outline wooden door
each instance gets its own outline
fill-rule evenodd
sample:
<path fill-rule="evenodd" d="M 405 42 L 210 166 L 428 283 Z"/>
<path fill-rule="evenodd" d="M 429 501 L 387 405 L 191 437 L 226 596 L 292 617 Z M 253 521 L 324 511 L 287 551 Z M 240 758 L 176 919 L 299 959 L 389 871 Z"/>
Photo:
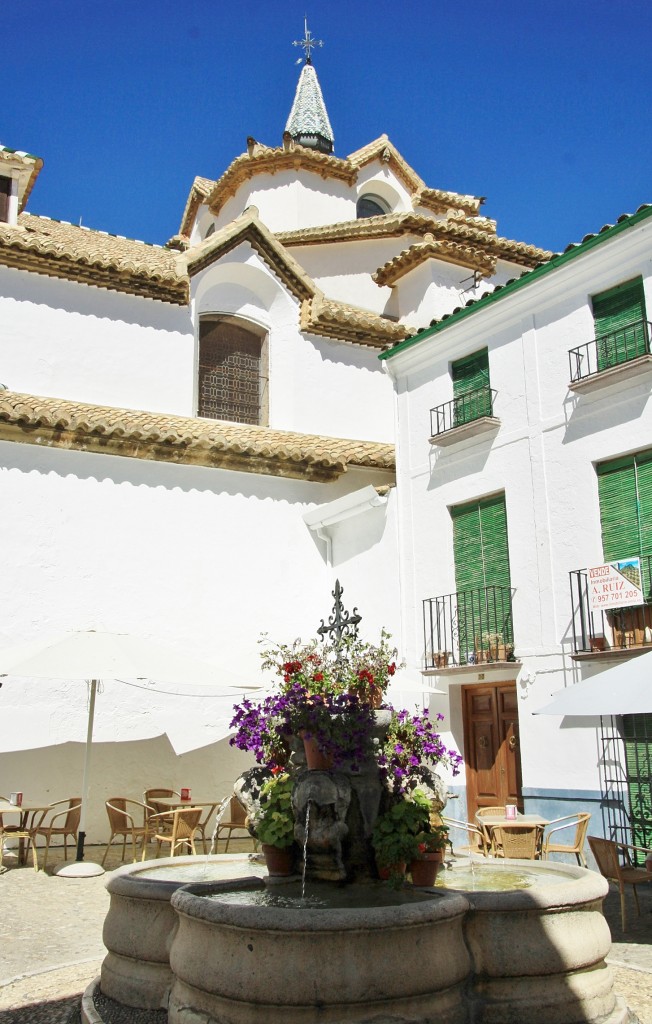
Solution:
<path fill-rule="evenodd" d="M 517 696 L 515 683 L 504 683 L 494 685 L 464 686 L 463 691 L 467 808 L 468 817 L 471 821 L 479 808 L 514 803 L 522 810 L 521 774 Z"/>

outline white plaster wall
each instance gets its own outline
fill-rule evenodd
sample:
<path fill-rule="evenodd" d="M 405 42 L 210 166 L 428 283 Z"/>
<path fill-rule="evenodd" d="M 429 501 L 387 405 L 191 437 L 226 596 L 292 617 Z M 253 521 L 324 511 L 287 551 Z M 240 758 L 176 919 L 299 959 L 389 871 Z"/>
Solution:
<path fill-rule="evenodd" d="M 94 403 L 192 416 L 193 386 L 193 332 L 188 309 L 146 299 L 12 269 L 0 267 L 0 321 L 2 325 L 2 382 L 13 390 Z"/>
<path fill-rule="evenodd" d="M 275 174 L 259 174 L 243 183 L 232 197 L 225 202 L 216 218 L 217 228 L 224 227 L 251 205 L 258 209 L 260 218 L 272 232 L 276 232 L 346 221 L 355 219 L 355 194 L 350 185 L 333 178 L 322 178 L 317 174 L 298 169 L 280 170 Z"/>
<path fill-rule="evenodd" d="M 455 590 L 451 506 L 503 490 L 506 496 L 516 651 L 523 664 L 518 686 L 524 788 L 555 790 L 599 790 L 595 722 L 532 716 L 531 711 L 549 702 L 551 694 L 606 667 L 572 661 L 572 626 L 569 573 L 603 560 L 595 463 L 617 455 L 652 447 L 652 415 L 649 374 L 578 398 L 569 389 L 568 350 L 594 338 L 589 296 L 643 273 L 649 310 L 652 299 L 651 229 L 645 225 L 625 233 L 525 288 L 388 361 L 390 372 L 397 376 L 398 408 L 397 458 L 403 634 L 412 664 L 419 667 L 423 655 L 422 600 Z M 453 397 L 449 363 L 487 345 L 489 352 L 491 386 L 498 391 L 495 410 L 502 423 L 498 434 L 481 436 L 446 448 L 431 448 L 429 410 Z M 443 698 L 459 744 L 463 742 L 460 686 L 479 677 L 471 670 L 443 680 L 450 697 Z"/>
<path fill-rule="evenodd" d="M 246 316 L 269 330 L 269 405 L 270 425 L 275 428 L 333 436 L 392 442 L 393 436 L 393 400 L 391 383 L 383 372 L 375 350 L 301 333 L 299 329 L 299 304 L 284 288 L 248 243 L 244 243 L 216 264 L 197 275 L 192 282 L 192 300 L 195 319 L 208 312 L 228 312 Z"/>
<path fill-rule="evenodd" d="M 325 547 L 302 521 L 305 511 L 365 485 L 387 481 L 387 475 L 352 470 L 334 483 L 321 484 L 4 443 L 0 445 L 0 541 L 7 601 L 0 631 L 2 646 L 72 628 L 96 627 L 137 633 L 221 662 L 226 682 L 261 681 L 258 639 L 263 630 L 279 641 L 311 636 L 331 610 L 334 579 L 340 577 L 348 606 L 358 605 L 371 638 L 384 625 L 398 633 L 396 541 L 392 509 L 373 510 L 370 528 L 364 514 L 348 523 L 345 542 L 335 544 L 335 566 L 326 564 Z M 190 785 L 199 798 L 222 794 L 249 759 L 233 756 L 226 743 L 216 741 L 230 718 L 231 700 L 198 696 L 189 679 L 189 687 L 162 686 L 173 694 L 162 695 L 108 681 L 97 702 L 95 737 L 100 747 L 88 832 L 92 842 L 107 835 L 103 800 L 121 794 L 138 799 L 148 785 Z M 30 800 L 62 798 L 80 791 L 80 745 L 85 737 L 87 708 L 84 683 L 6 679 L 0 691 L 0 792 L 22 790 Z M 159 738 L 167 731 L 172 742 L 187 750 L 193 736 L 202 749 L 177 759 L 168 740 Z"/>
<path fill-rule="evenodd" d="M 379 287 L 372 279 L 372 275 L 397 253 L 397 239 L 376 239 L 367 241 L 357 240 L 330 244 L 297 246 L 290 248 L 290 252 L 327 296 L 378 313 L 383 313 L 392 294 L 392 289 L 386 286 Z M 401 240 L 402 247 L 410 245 L 417 238 Z"/>

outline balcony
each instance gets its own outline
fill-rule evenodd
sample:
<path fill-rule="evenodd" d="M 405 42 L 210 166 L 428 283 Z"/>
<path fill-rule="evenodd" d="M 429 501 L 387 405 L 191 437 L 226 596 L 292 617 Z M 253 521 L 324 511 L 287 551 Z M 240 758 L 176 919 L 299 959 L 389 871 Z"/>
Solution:
<path fill-rule="evenodd" d="M 650 350 L 651 324 L 646 321 L 638 321 L 627 326 L 616 332 L 602 336 L 569 351 L 570 381 L 569 388 L 577 393 L 581 393 L 591 391 L 610 383 L 627 379 L 652 370 L 652 356 Z"/>
<path fill-rule="evenodd" d="M 423 613 L 425 669 L 440 669 L 488 663 L 515 662 L 512 617 L 512 592 L 510 587 L 488 586 L 430 598 L 423 601 Z"/>
<path fill-rule="evenodd" d="M 618 655 L 652 648 L 652 603 L 650 589 L 652 557 L 641 558 L 641 566 L 647 602 L 639 606 L 597 610 L 590 608 L 588 569 L 575 570 L 569 573 L 571 596 L 573 644 L 575 656 L 580 657 L 598 656 L 603 654 Z"/>
<path fill-rule="evenodd" d="M 496 429 L 500 426 L 500 420 L 494 416 L 494 406 L 496 391 L 488 387 L 483 387 L 469 392 L 430 410 L 431 428 L 430 444 L 443 446 Z"/>

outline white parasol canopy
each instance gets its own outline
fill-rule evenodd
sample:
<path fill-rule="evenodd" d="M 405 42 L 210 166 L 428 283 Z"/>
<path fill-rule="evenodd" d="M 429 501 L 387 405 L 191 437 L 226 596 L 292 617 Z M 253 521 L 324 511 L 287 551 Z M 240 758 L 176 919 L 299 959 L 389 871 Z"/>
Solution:
<path fill-rule="evenodd" d="M 95 701 L 98 682 L 103 679 L 136 680 L 156 680 L 162 682 L 206 688 L 207 696 L 237 693 L 246 690 L 259 690 L 259 686 L 239 682 L 234 678 L 226 683 L 223 668 L 174 649 L 155 641 L 132 635 L 97 630 L 77 631 L 0 650 L 0 676 L 14 676 L 51 679 L 86 680 L 91 683 L 82 791 L 82 805 L 77 852 L 77 867 L 83 861 L 86 815 L 88 800 Z M 90 874 L 95 866 L 88 865 L 89 870 L 62 873 Z"/>
<path fill-rule="evenodd" d="M 571 686 L 557 693 L 551 703 L 537 710 L 534 714 L 589 717 L 629 714 L 652 713 L 652 652 L 638 656 L 619 665 L 601 672 L 593 677 Z"/>

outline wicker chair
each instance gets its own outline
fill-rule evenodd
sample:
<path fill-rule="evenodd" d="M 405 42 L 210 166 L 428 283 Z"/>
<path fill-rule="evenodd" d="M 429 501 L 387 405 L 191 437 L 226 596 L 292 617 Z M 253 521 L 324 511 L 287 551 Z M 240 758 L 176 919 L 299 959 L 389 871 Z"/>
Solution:
<path fill-rule="evenodd" d="M 23 828 L 19 826 L 3 824 L 2 816 L 0 814 L 0 868 L 3 864 L 5 839 L 17 840 L 21 844 L 26 841 L 31 844 L 34 870 L 38 872 L 38 863 L 36 847 L 31 828 Z M 1 797 L 0 799 L 7 799 Z"/>
<path fill-rule="evenodd" d="M 216 838 L 216 846 L 219 841 L 220 835 L 224 830 L 227 834 L 226 837 L 225 854 L 228 850 L 232 832 L 237 831 L 244 831 L 249 838 L 251 837 L 246 825 L 246 811 L 236 796 L 231 796 L 229 803 L 229 818 L 221 821 L 218 827 Z M 254 849 L 258 844 L 254 843 Z"/>
<path fill-rule="evenodd" d="M 150 815 L 155 813 L 162 814 L 172 810 L 169 806 L 157 802 L 157 798 L 169 799 L 174 798 L 180 799 L 180 793 L 172 789 L 166 788 L 153 788 L 145 791 L 143 795 L 143 803 L 150 809 L 146 811 L 145 822 L 147 824 Z M 160 822 L 157 827 L 161 827 Z"/>
<path fill-rule="evenodd" d="M 456 829 L 467 833 L 468 844 L 456 847 L 457 851 L 469 853 L 478 853 L 487 856 L 490 849 L 490 842 L 486 830 L 472 823 L 444 816 L 442 818 L 443 824 L 450 830 Z M 451 850 L 454 854 L 455 852 L 452 841 L 449 839 Z"/>
<path fill-rule="evenodd" d="M 640 847 L 623 844 L 603 838 L 588 836 L 588 842 L 598 867 L 599 872 L 609 881 L 618 885 L 620 895 L 621 911 L 621 922 L 623 933 L 626 929 L 626 914 L 625 885 L 632 885 L 638 915 L 640 916 L 640 909 L 636 885 L 644 883 L 649 884 L 652 880 L 652 875 L 645 869 L 636 867 L 632 862 L 631 851 L 637 851 L 643 853 L 650 852 Z M 622 858 L 625 863 L 620 863 Z"/>
<path fill-rule="evenodd" d="M 540 852 L 541 844 L 542 827 L 537 825 L 502 825 L 494 827 L 492 838 L 497 853 L 507 859 L 536 859 Z"/>
<path fill-rule="evenodd" d="M 132 845 L 133 861 L 136 862 L 137 841 L 142 841 L 142 860 L 145 856 L 146 846 L 150 833 L 148 818 L 153 812 L 152 808 L 143 803 L 123 797 L 112 797 L 105 805 L 109 819 L 111 834 L 101 863 L 103 867 L 115 836 L 122 836 L 122 861 L 125 861 L 127 839 L 131 840 Z M 135 820 L 136 816 L 141 817 L 143 821 L 143 825 L 137 825 Z"/>
<path fill-rule="evenodd" d="M 40 836 L 45 837 L 46 841 L 43 870 L 46 869 L 50 845 L 52 837 L 63 837 L 64 853 L 64 860 L 67 860 L 67 843 L 69 836 L 76 845 L 78 834 L 82 804 L 81 797 L 74 797 L 66 800 L 55 801 L 34 820 L 31 829 L 34 844 L 36 848 L 36 839 Z"/>
<path fill-rule="evenodd" d="M 583 852 L 586 836 L 591 815 L 585 811 L 555 819 L 548 824 L 544 837 L 542 853 L 544 860 L 552 853 L 560 853 L 575 854 L 579 866 L 587 867 L 587 863 Z M 560 832 L 571 829 L 575 830 L 572 842 L 565 844 L 559 843 L 555 837 Z"/>
<path fill-rule="evenodd" d="M 199 807 L 181 808 L 159 814 L 150 815 L 149 824 L 157 830 L 150 837 L 158 843 L 156 857 L 159 857 L 162 842 L 170 843 L 170 856 L 175 857 L 178 848 L 186 847 L 192 854 L 196 854 L 194 839 L 195 834 L 198 830 L 203 808 Z"/>

